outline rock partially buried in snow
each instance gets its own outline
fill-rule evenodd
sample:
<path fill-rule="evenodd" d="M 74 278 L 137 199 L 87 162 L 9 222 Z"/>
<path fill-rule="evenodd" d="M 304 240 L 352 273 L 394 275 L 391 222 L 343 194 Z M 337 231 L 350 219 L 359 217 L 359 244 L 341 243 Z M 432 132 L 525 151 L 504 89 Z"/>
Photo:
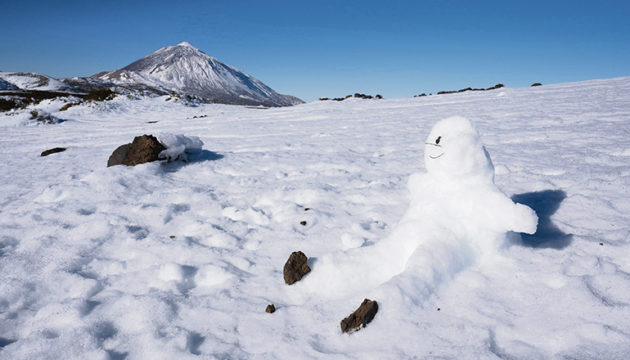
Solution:
<path fill-rule="evenodd" d="M 190 137 L 182 135 L 178 135 L 165 133 L 161 134 L 156 137 L 152 135 L 146 135 L 135 137 L 132 143 L 122 145 L 117 148 L 108 159 L 108 167 L 118 165 L 124 165 L 133 166 L 144 163 L 164 159 L 169 161 L 180 160 L 185 162 L 189 152 L 197 151 L 201 150 L 203 143 L 199 138 L 194 136 Z"/>
<path fill-rule="evenodd" d="M 123 145 L 117 148 L 112 154 L 108 160 L 107 166 L 124 165 L 133 166 L 144 163 L 159 160 L 159 154 L 167 148 L 159 142 L 153 135 L 143 135 L 135 137 L 132 143 Z"/>
<path fill-rule="evenodd" d="M 277 310 L 276 309 L 274 304 L 271 304 L 267 305 L 265 312 L 266 311 L 268 313 L 273 313 Z"/>
<path fill-rule="evenodd" d="M 283 273 L 285 282 L 289 285 L 291 285 L 298 281 L 302 279 L 302 277 L 311 271 L 310 267 L 307 264 L 307 258 L 305 254 L 301 251 L 297 251 L 292 253 L 286 263 L 285 262 Z"/>
<path fill-rule="evenodd" d="M 357 331 L 364 327 L 372 321 L 376 314 L 378 310 L 378 306 L 377 302 L 369 299 L 364 299 L 360 306 L 351 314 L 346 318 L 342 320 L 340 324 L 342 332 L 346 333 L 349 332 Z"/>
<path fill-rule="evenodd" d="M 144 163 L 159 160 L 159 154 L 167 148 L 159 142 L 156 137 L 149 135 L 142 135 L 144 136 L 135 137 L 130 146 L 123 162 L 124 165 L 133 166 Z"/>

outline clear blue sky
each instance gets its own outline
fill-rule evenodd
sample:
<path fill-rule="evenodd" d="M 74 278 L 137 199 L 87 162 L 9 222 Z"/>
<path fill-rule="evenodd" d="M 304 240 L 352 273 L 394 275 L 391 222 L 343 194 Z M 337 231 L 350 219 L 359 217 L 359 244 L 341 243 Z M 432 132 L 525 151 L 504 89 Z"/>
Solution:
<path fill-rule="evenodd" d="M 0 71 L 32 71 L 56 77 L 87 76 L 103 71 L 120 68 L 162 47 L 187 41 L 213 57 L 247 72 L 281 93 L 296 95 L 308 101 L 324 96 L 341 96 L 353 92 L 379 93 L 386 97 L 408 97 L 419 93 L 473 87 L 488 87 L 500 82 L 510 87 L 529 86 L 532 82 L 553 83 L 624 76 L 630 76 L 630 1 L 508 1 L 369 1 L 271 1 L 118 1 L 118 0 L 60 1 L 5 1 L 0 8 Z"/>

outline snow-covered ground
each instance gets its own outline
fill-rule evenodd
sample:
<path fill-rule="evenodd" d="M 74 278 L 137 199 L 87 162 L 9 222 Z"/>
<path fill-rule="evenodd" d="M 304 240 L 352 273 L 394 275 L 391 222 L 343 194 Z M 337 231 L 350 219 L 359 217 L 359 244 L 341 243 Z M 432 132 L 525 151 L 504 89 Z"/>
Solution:
<path fill-rule="evenodd" d="M 3 80 L 10 85 L 0 83 L 0 89 L 12 89 L 17 88 L 25 90 L 71 91 L 74 90 L 72 87 L 56 79 L 44 75 L 33 73 L 0 72 L 0 80 Z"/>
<path fill-rule="evenodd" d="M 222 105 L 187 106 L 160 98 L 134 101 L 122 97 L 102 104 L 78 105 L 60 113 L 61 102 L 44 102 L 36 106 L 66 121 L 52 125 L 33 125 L 26 113 L 11 116 L 0 114 L 2 171 L 0 177 L 0 359 L 34 359 L 333 358 L 628 359 L 630 351 L 630 77 L 520 89 L 505 89 L 408 99 L 325 101 L 284 108 L 261 109 Z M 424 173 L 425 138 L 436 121 L 456 114 L 473 121 L 495 165 L 495 184 L 514 200 L 534 208 L 539 216 L 538 232 L 532 236 L 509 234 L 490 259 L 473 262 L 437 280 L 424 296 L 415 291 L 428 288 L 413 282 L 415 266 L 378 284 L 363 283 L 358 291 L 331 292 L 324 283 L 317 292 L 307 288 L 308 282 L 317 278 L 318 261 L 333 255 L 342 270 L 344 258 L 375 245 L 395 232 L 411 201 L 406 182 L 412 173 Z M 105 167 L 112 150 L 139 135 L 165 133 L 200 137 L 204 149 L 188 156 L 188 162 L 152 163 L 131 167 Z M 338 323 L 366 298 L 378 301 L 379 311 L 372 323 L 354 334 L 342 334 Z M 311 260 L 312 272 L 294 286 L 285 285 L 281 270 L 291 251 L 302 250 Z M 392 268 L 384 259 L 372 262 L 374 271 Z M 67 147 L 65 152 L 39 157 L 44 149 Z M 276 313 L 265 313 L 265 306 L 275 303 Z"/>

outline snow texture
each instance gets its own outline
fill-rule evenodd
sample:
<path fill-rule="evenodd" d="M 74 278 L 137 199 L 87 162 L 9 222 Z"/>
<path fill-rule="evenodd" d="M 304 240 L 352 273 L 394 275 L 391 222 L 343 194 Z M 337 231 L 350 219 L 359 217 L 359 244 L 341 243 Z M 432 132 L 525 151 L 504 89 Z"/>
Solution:
<path fill-rule="evenodd" d="M 32 108 L 0 114 L 2 170 L 0 180 L 0 359 L 41 359 L 328 358 L 624 359 L 630 357 L 630 219 L 630 77 L 546 86 L 402 99 L 317 102 L 284 108 L 262 109 L 213 104 L 191 107 L 156 97 L 137 101 L 120 96 L 110 102 L 82 104 L 58 113 L 63 101 L 44 100 L 36 107 L 66 120 L 60 124 L 35 127 L 18 119 L 29 115 Z M 118 145 L 142 133 L 173 134 L 173 145 L 204 145 L 189 153 L 187 162 L 154 162 L 131 167 L 106 167 L 107 158 Z M 338 325 L 365 297 L 379 302 L 379 312 L 367 328 L 351 335 L 342 334 Z M 284 285 L 282 267 L 290 253 L 301 249 L 308 257 L 312 271 L 295 285 Z M 67 151 L 40 158 L 42 150 L 62 146 Z M 349 282 L 341 291 L 335 291 L 336 276 Z M 346 275 L 353 264 L 363 270 L 350 279 Z M 267 304 L 275 304 L 276 313 L 265 313 Z M 321 273 L 334 272 L 326 284 Z M 538 217 L 536 232 L 530 207 Z"/>

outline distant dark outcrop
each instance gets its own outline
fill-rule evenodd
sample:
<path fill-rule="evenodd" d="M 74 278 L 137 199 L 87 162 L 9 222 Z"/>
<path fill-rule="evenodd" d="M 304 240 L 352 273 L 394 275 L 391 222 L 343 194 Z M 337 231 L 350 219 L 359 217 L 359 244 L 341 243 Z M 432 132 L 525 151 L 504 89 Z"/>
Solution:
<path fill-rule="evenodd" d="M 542 84 L 538 82 L 534 83 L 530 86 L 533 87 L 542 86 Z"/>
<path fill-rule="evenodd" d="M 374 96 L 360 93 L 356 93 L 353 95 L 347 95 L 344 97 L 340 97 L 334 98 L 322 97 L 318 99 L 321 101 L 332 100 L 337 101 L 341 101 L 354 97 L 354 98 L 367 99 L 383 99 L 382 95 L 378 94 Z"/>
<path fill-rule="evenodd" d="M 473 88 L 469 87 L 462 89 L 458 90 L 440 91 L 437 92 L 438 95 L 447 94 L 460 93 L 470 91 L 485 91 L 498 89 L 504 87 L 504 85 L 500 83 L 499 83 L 494 86 L 487 88 Z M 421 95 L 418 96 L 422 96 L 422 93 Z"/>

